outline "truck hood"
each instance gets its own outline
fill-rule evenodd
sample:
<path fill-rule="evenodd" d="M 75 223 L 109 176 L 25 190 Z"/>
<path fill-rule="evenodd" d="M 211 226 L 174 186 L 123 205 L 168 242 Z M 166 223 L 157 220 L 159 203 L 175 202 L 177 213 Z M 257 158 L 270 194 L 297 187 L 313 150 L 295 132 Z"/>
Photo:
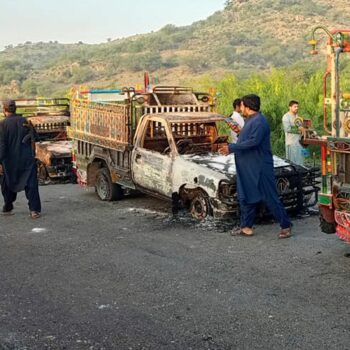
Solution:
<path fill-rule="evenodd" d="M 185 160 L 193 162 L 206 167 L 212 170 L 217 171 L 229 177 L 233 177 L 236 173 L 236 167 L 233 153 L 227 156 L 220 155 L 216 153 L 210 153 L 203 155 L 181 155 Z M 274 168 L 289 166 L 291 165 L 284 160 L 274 155 L 273 158 L 274 164 Z"/>

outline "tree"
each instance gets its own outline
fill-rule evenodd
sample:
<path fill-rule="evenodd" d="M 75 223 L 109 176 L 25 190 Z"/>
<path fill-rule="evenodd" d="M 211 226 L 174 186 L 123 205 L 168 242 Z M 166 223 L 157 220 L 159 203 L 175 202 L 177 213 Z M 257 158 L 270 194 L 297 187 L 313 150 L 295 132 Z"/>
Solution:
<path fill-rule="evenodd" d="M 87 67 L 77 67 L 72 70 L 72 77 L 71 79 L 72 83 L 77 84 L 79 84 L 87 82 L 91 80 L 95 77 L 95 73 L 91 68 Z"/>
<path fill-rule="evenodd" d="M 38 83 L 30 79 L 26 79 L 22 84 L 21 89 L 25 94 L 25 95 L 29 97 L 36 96 L 37 94 Z"/>

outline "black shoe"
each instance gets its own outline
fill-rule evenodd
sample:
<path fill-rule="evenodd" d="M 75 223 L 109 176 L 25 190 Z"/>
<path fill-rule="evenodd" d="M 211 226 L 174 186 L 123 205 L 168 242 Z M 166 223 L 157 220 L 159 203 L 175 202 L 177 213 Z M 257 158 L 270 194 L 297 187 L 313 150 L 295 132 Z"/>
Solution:
<path fill-rule="evenodd" d="M 3 213 L 10 212 L 14 209 L 14 207 L 12 203 L 11 204 L 7 204 L 6 206 L 6 204 L 3 206 L 2 211 Z"/>

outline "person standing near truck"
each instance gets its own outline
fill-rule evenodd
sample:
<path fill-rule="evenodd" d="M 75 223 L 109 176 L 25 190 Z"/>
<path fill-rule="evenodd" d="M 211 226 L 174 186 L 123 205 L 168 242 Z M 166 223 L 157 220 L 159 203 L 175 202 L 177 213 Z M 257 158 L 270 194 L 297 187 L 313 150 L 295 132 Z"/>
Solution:
<path fill-rule="evenodd" d="M 230 117 L 233 123 L 229 122 L 228 123 L 231 129 L 231 132 L 232 142 L 235 143 L 237 142 L 239 134 L 244 125 L 244 119 L 241 115 L 241 99 L 235 99 L 233 102 L 233 109 L 234 109 L 232 114 L 231 117 Z"/>
<path fill-rule="evenodd" d="M 40 217 L 41 205 L 38 186 L 36 161 L 33 152 L 32 144 L 34 135 L 25 118 L 16 114 L 16 104 L 14 100 L 7 100 L 3 102 L 3 110 L 5 118 L 0 124 L 0 163 L 3 169 L 3 174 L 1 184 L 1 189 L 4 200 L 4 205 L 2 211 L 3 215 L 9 215 L 13 214 L 13 204 L 17 197 L 17 193 L 24 190 L 27 198 L 30 212 L 30 217 L 34 219 Z"/>
<path fill-rule="evenodd" d="M 257 207 L 260 202 L 265 203 L 273 216 L 280 223 L 281 229 L 279 233 L 279 238 L 287 238 L 291 237 L 291 222 L 287 214 L 285 209 L 278 196 L 273 168 L 273 159 L 270 141 L 270 128 L 264 115 L 260 112 L 260 97 L 255 94 L 247 95 L 242 98 L 241 107 L 242 112 L 245 119 L 245 125 L 240 135 L 236 144 L 232 143 L 223 147 L 219 152 L 225 155 L 231 153 L 235 153 L 235 159 L 237 175 L 237 190 L 240 208 L 240 227 L 232 231 L 231 235 L 237 235 L 252 236 Z"/>
<path fill-rule="evenodd" d="M 285 148 L 286 158 L 292 162 L 299 165 L 304 165 L 304 161 L 303 148 L 300 143 L 301 135 L 300 130 L 301 132 L 302 127 L 298 127 L 295 122 L 298 117 L 299 103 L 292 99 L 289 103 L 289 111 L 282 117 L 282 121 L 283 127 L 285 134 Z"/>

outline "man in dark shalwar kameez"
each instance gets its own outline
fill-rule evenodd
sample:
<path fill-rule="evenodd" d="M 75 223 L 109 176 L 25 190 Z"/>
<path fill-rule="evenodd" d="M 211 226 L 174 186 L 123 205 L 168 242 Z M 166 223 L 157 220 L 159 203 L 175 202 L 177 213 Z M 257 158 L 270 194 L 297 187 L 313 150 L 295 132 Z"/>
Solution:
<path fill-rule="evenodd" d="M 276 187 L 273 166 L 273 159 L 270 141 L 270 128 L 266 118 L 260 111 L 260 100 L 259 96 L 253 94 L 242 97 L 241 108 L 242 113 L 245 118 L 245 125 L 242 129 L 240 135 L 236 144 L 232 143 L 221 149 L 220 153 L 225 154 L 234 153 L 237 173 L 237 189 L 240 207 L 240 227 L 232 232 L 233 235 L 239 234 L 247 236 L 253 235 L 253 226 L 255 219 L 257 206 L 261 202 L 265 203 L 272 214 L 281 227 L 279 238 L 289 238 L 291 235 L 291 222 L 282 203 L 279 198 Z"/>
<path fill-rule="evenodd" d="M 36 162 L 32 146 L 32 135 L 26 119 L 20 115 L 16 115 L 16 103 L 12 100 L 7 100 L 3 102 L 3 110 L 6 118 L 0 122 L 0 164 L 2 165 L 3 173 L 1 177 L 1 189 L 4 199 L 4 205 L 1 212 L 5 215 L 9 215 L 13 214 L 13 204 L 17 197 L 17 193 L 24 190 L 27 198 L 31 218 L 39 218 L 41 209 L 41 204 L 38 187 L 37 172 Z"/>

